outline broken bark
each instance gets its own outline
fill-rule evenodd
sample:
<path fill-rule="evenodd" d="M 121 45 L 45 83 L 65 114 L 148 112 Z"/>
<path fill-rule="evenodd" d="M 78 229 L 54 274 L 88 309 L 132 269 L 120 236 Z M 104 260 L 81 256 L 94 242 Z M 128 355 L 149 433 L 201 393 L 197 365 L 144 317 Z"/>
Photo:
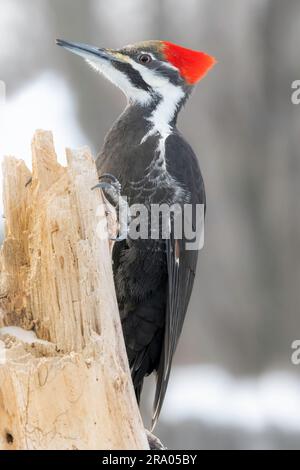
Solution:
<path fill-rule="evenodd" d="M 97 173 L 94 161 L 88 149 L 67 152 L 67 168 L 57 163 L 51 132 L 37 131 L 32 142 L 32 174 L 21 160 L 6 156 L 3 164 L 4 182 L 5 237 L 0 256 L 0 449 L 148 449 L 148 444 L 132 386 L 121 327 L 113 282 L 109 244 L 105 236 L 106 218 L 101 191 L 90 191 L 97 182 Z"/>

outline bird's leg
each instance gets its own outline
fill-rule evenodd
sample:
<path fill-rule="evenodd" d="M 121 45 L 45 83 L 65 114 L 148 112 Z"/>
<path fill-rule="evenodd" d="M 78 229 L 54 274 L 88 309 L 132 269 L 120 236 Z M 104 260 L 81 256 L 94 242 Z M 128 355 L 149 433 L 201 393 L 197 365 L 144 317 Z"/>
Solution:
<path fill-rule="evenodd" d="M 113 206 L 117 208 L 119 205 L 119 199 L 121 196 L 121 190 L 122 188 L 120 183 L 117 179 L 117 178 L 110 174 L 106 173 L 99 177 L 99 183 L 91 189 L 93 190 L 97 188 L 103 189 L 102 190 L 105 196 Z M 105 181 L 101 181 L 105 179 L 110 180 L 110 182 Z"/>
<path fill-rule="evenodd" d="M 121 196 L 121 191 L 122 187 L 120 183 L 116 177 L 110 174 L 106 173 L 99 177 L 99 183 L 91 189 L 101 188 L 108 203 L 114 207 L 118 215 L 119 236 L 115 237 L 110 237 L 110 240 L 115 241 L 121 241 L 127 238 L 128 230 L 128 225 L 130 220 L 129 211 L 129 207 L 126 199 Z M 102 181 L 104 179 L 110 180 L 110 182 Z M 107 210 L 110 212 L 110 209 Z"/>

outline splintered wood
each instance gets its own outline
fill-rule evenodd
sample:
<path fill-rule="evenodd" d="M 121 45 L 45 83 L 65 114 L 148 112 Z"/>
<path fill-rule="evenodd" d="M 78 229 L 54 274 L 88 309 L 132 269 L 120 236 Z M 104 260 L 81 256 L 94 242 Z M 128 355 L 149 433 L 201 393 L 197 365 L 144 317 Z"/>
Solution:
<path fill-rule="evenodd" d="M 94 161 L 88 149 L 67 152 L 68 167 L 62 167 L 57 161 L 51 132 L 37 131 L 32 142 L 32 175 L 23 161 L 7 156 L 3 163 L 4 186 L 5 238 L 0 255 L 0 449 L 147 449 L 148 445 L 131 382 L 119 317 L 113 282 L 109 244 L 105 236 L 106 224 L 105 209 L 100 191 L 90 190 L 97 182 L 97 173 Z"/>

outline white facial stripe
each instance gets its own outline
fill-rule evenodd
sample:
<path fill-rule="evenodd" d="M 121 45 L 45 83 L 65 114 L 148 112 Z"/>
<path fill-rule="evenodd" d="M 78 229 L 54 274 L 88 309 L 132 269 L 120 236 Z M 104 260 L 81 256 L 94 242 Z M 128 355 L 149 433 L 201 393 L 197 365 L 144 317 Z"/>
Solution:
<path fill-rule="evenodd" d="M 128 62 L 134 69 L 140 73 L 145 82 L 153 88 L 161 87 L 165 85 L 166 83 L 170 83 L 168 79 L 158 74 L 155 70 L 149 69 L 143 65 L 138 63 L 134 60 L 130 58 L 129 57 Z"/>
<path fill-rule="evenodd" d="M 137 88 L 131 83 L 130 79 L 127 78 L 125 74 L 118 70 L 107 60 L 95 57 L 96 58 L 86 58 L 86 61 L 98 72 L 102 74 L 109 80 L 124 92 L 128 99 L 139 103 L 142 105 L 146 105 L 151 99 L 151 95 L 147 91 Z"/>
<path fill-rule="evenodd" d="M 166 140 L 172 132 L 171 123 L 175 115 L 178 106 L 184 96 L 184 92 L 181 88 L 173 84 L 165 77 L 156 75 L 156 72 L 137 64 L 136 70 L 138 70 L 145 82 L 146 82 L 151 86 L 156 88 L 156 91 L 161 95 L 161 100 L 152 113 L 148 120 L 152 125 L 151 128 L 141 141 L 141 145 L 151 136 L 159 134 L 160 136 L 153 162 L 152 161 L 153 168 L 156 168 L 159 164 L 161 169 L 165 172 L 167 178 L 171 178 L 168 174 L 165 151 L 166 153 Z"/>
<path fill-rule="evenodd" d="M 170 125 L 169 124 L 173 119 L 178 106 L 180 102 L 184 96 L 184 92 L 181 88 L 174 85 L 168 81 L 165 87 L 161 102 L 158 105 L 151 116 L 151 120 L 154 126 L 162 130 L 161 135 L 168 133 L 166 128 L 166 124 Z"/>
<path fill-rule="evenodd" d="M 145 141 L 149 136 L 158 132 L 165 139 L 170 132 L 170 124 L 175 114 L 178 105 L 184 96 L 183 90 L 179 87 L 172 84 L 167 77 L 161 76 L 154 70 L 148 68 L 139 63 L 127 56 L 126 61 L 137 71 L 138 71 L 145 82 L 155 91 L 161 96 L 161 100 L 148 120 L 153 124 L 152 128 L 142 141 Z M 109 80 L 122 90 L 130 101 L 137 102 L 142 105 L 148 105 L 152 98 L 151 93 L 134 86 L 126 74 L 118 70 L 107 60 L 95 57 L 90 57 L 85 59 L 94 69 L 102 74 Z M 167 64 L 172 68 L 176 68 L 171 65 Z"/>
<path fill-rule="evenodd" d="M 160 134 L 161 138 L 165 140 L 171 132 L 170 124 L 174 117 L 178 106 L 184 96 L 184 92 L 180 87 L 173 85 L 166 77 L 159 77 L 160 85 L 158 91 L 161 96 L 161 100 L 148 119 L 152 126 L 149 132 L 143 138 L 141 143 L 145 142 L 147 138 L 158 133 Z M 141 74 L 144 80 L 147 81 L 147 76 L 150 71 L 149 69 L 145 69 L 145 71 L 140 71 Z"/>

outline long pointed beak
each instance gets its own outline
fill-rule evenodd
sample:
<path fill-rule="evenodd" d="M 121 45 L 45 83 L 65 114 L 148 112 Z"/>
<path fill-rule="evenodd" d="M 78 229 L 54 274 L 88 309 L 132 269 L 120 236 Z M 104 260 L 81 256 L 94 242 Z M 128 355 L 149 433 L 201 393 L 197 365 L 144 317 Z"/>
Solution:
<path fill-rule="evenodd" d="M 76 54 L 86 59 L 91 58 L 91 56 L 95 58 L 95 56 L 98 58 L 110 60 L 111 61 L 116 59 L 108 50 L 89 45 L 81 43 L 69 42 L 60 39 L 56 39 L 56 44 L 75 54 Z"/>

